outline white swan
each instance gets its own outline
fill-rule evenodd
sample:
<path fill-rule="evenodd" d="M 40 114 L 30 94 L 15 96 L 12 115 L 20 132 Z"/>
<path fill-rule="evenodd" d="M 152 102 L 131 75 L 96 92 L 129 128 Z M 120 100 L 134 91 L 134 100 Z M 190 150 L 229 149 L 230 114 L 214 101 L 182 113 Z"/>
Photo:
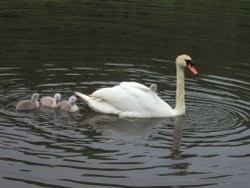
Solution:
<path fill-rule="evenodd" d="M 185 114 L 185 100 L 184 77 L 184 68 L 187 67 L 191 70 L 193 74 L 198 75 L 198 73 L 193 63 L 191 58 L 187 55 L 179 55 L 176 60 L 177 83 L 176 92 L 176 105 L 174 109 L 170 107 L 170 106 L 159 97 L 155 91 L 156 88 L 154 84 L 150 87 L 134 82 L 124 82 L 120 83 L 120 85 L 109 88 L 105 88 L 97 90 L 89 96 L 76 92 L 74 93 L 84 100 L 92 110 L 102 113 L 119 115 L 120 117 L 143 118 L 152 118 L 163 117 L 176 116 Z"/>
<path fill-rule="evenodd" d="M 51 108 L 56 108 L 60 106 L 61 94 L 57 93 L 53 96 L 55 97 L 46 96 L 41 98 L 40 102 L 42 106 L 48 107 Z"/>

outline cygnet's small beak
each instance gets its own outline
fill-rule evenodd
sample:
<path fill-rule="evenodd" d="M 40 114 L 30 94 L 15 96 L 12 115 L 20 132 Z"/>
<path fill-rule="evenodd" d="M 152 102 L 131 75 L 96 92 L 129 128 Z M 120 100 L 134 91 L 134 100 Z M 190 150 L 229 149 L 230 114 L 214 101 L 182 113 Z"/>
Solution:
<path fill-rule="evenodd" d="M 195 64 L 190 63 L 189 65 L 188 63 L 188 67 L 191 72 L 195 75 L 198 76 L 199 74 L 194 65 Z"/>

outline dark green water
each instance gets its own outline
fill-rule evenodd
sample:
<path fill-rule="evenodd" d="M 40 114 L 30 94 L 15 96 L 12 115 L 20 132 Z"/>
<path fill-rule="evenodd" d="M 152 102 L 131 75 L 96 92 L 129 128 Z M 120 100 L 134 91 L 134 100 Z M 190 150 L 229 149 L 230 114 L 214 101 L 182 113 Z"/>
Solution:
<path fill-rule="evenodd" d="M 13 188 L 54 187 L 66 188 L 75 187 L 210 187 L 245 188 L 249 186 L 250 165 L 250 125 L 249 121 L 250 103 L 250 2 L 246 0 L 231 1 L 177 0 L 132 1 L 78 0 L 1 0 L 0 5 L 0 177 L 0 187 L 9 187 Z M 81 110 L 73 114 L 63 113 L 59 110 L 40 108 L 36 112 L 20 113 L 15 110 L 15 105 L 19 100 L 28 98 L 36 91 L 42 96 L 60 92 L 65 100 L 76 90 L 88 94 L 99 88 L 115 85 L 122 81 L 136 81 L 147 85 L 153 83 L 158 84 L 160 96 L 173 106 L 175 102 L 175 68 L 173 63 L 178 54 L 187 53 L 194 59 L 201 76 L 197 78 L 186 72 L 186 96 L 187 114 L 181 117 L 158 119 L 120 119 L 116 117 L 93 113 L 81 100 L 76 101 Z"/>

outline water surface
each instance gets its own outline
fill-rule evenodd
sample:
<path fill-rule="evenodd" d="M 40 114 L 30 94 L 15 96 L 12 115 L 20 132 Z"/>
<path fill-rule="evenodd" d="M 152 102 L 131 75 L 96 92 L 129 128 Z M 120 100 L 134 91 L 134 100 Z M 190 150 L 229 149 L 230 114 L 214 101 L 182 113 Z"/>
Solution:
<path fill-rule="evenodd" d="M 126 1 L 76 0 L 72 1 L 64 0 L 17 0 L 9 1 L 5 0 L 0 2 L 0 66 L 0 170 L 0 187 L 60 187 L 64 188 L 75 187 L 230 187 L 248 187 L 250 171 L 250 125 L 249 121 L 250 103 L 250 80 L 249 35 L 250 27 L 249 2 L 245 0 L 233 1 L 179 1 L 175 0 L 165 1 Z M 174 107 L 175 102 L 175 67 L 173 63 L 178 54 L 188 53 L 193 57 L 201 76 L 195 77 L 186 71 L 186 96 L 187 114 L 176 118 L 146 119 L 121 119 L 115 116 L 103 115 L 92 112 L 81 100 L 76 101 L 81 110 L 73 114 L 45 108 L 30 112 L 17 112 L 14 107 L 19 100 L 29 98 L 34 91 L 44 96 L 60 92 L 65 100 L 77 90 L 88 94 L 97 89 L 117 84 L 122 81 L 135 81 L 149 85 L 155 82 L 159 87 L 158 95 Z"/>

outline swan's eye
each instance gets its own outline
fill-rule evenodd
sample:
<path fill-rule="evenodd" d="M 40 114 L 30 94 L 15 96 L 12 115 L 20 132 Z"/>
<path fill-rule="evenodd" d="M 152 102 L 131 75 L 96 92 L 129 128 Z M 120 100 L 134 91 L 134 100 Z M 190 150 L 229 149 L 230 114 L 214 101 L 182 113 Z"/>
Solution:
<path fill-rule="evenodd" d="M 192 60 L 185 60 L 188 66 L 190 64 L 193 65 L 194 65 Z"/>

